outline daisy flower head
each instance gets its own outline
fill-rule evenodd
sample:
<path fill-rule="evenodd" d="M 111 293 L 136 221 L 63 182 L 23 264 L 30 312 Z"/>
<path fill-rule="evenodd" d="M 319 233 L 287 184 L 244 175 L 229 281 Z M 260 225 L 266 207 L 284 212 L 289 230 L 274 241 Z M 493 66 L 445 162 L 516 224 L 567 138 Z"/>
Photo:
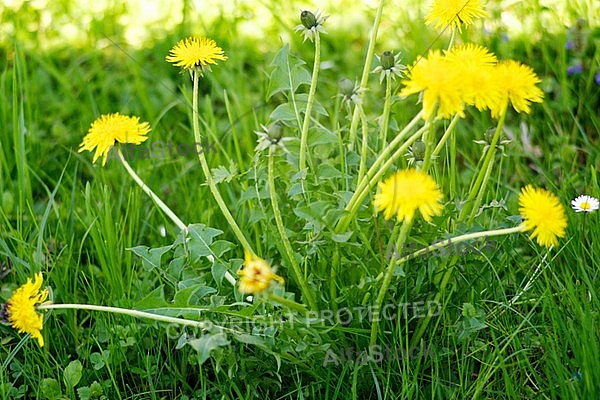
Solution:
<path fill-rule="evenodd" d="M 380 73 L 380 84 L 387 77 L 395 80 L 396 76 L 401 77 L 403 73 L 407 67 L 400 63 L 400 52 L 395 55 L 390 51 L 384 51 L 381 56 L 375 55 L 380 63 L 371 73 Z"/>
<path fill-rule="evenodd" d="M 522 232 L 533 230 L 530 239 L 536 238 L 538 243 L 543 246 L 548 247 L 558 245 L 558 237 L 564 237 L 567 225 L 567 221 L 564 208 L 557 197 L 554 194 L 543 189 L 534 188 L 530 185 L 526 185 L 522 190 L 519 196 L 519 211 L 524 219 Z"/>
<path fill-rule="evenodd" d="M 41 348 L 45 344 L 40 331 L 43 329 L 43 316 L 37 312 L 35 307 L 45 301 L 48 296 L 48 289 L 40 290 L 43 280 L 42 273 L 36 275 L 33 283 L 29 277 L 26 283 L 14 291 L 13 295 L 8 301 L 6 307 L 7 318 L 12 327 L 20 333 L 29 333 L 33 337 L 37 339 Z"/>
<path fill-rule="evenodd" d="M 240 277 L 239 292 L 244 293 L 256 293 L 261 292 L 268 288 L 273 280 L 283 284 L 285 279 L 275 274 L 268 263 L 260 257 L 253 255 L 250 251 L 245 251 L 245 260 L 242 268 L 238 273 Z"/>
<path fill-rule="evenodd" d="M 432 216 L 441 214 L 443 207 L 441 203 L 442 198 L 442 194 L 436 182 L 426 173 L 422 171 L 413 169 L 402 170 L 397 172 L 385 181 L 379 184 L 380 192 L 375 197 L 375 205 L 378 211 L 384 211 L 384 217 L 386 220 L 396 215 L 398 221 L 404 221 L 409 222 L 413 218 L 416 211 L 418 210 L 426 221 L 430 221 Z"/>
<path fill-rule="evenodd" d="M 599 200 L 593 197 L 586 195 L 581 195 L 571 201 L 572 208 L 577 212 L 593 212 L 599 209 L 600 205 Z"/>
<path fill-rule="evenodd" d="M 326 34 L 327 32 L 323 29 L 323 24 L 328 17 L 329 16 L 323 16 L 321 12 L 317 10 L 314 14 L 311 11 L 303 10 L 300 15 L 301 24 L 295 27 L 295 31 L 299 32 L 303 32 L 304 36 L 303 43 L 307 39 L 313 41 L 314 37 L 320 33 Z"/>
<path fill-rule="evenodd" d="M 499 117 L 507 106 L 509 102 L 517 112 L 524 112 L 528 114 L 530 111 L 530 102 L 543 102 L 543 91 L 535 85 L 541 81 L 531 67 L 522 64 L 513 60 L 507 60 L 497 64 L 493 72 L 493 79 L 497 82 L 501 82 L 500 89 L 500 101 L 490 107 L 492 116 L 495 118 Z"/>
<path fill-rule="evenodd" d="M 456 114 L 464 117 L 463 84 L 464 77 L 460 74 L 455 62 L 442 55 L 439 50 L 434 50 L 429 53 L 428 58 L 422 58 L 417 61 L 409 68 L 407 78 L 403 80 L 405 87 L 400 91 L 399 96 L 404 97 L 416 93 L 422 92 L 423 114 L 423 119 L 427 120 L 433 113 L 437 106 L 437 116 L 441 118 L 449 118 Z"/>
<path fill-rule="evenodd" d="M 81 152 L 85 150 L 92 151 L 96 148 L 96 152 L 93 159 L 93 164 L 102 155 L 103 161 L 102 165 L 105 165 L 110 149 L 116 142 L 125 143 L 139 144 L 147 140 L 146 134 L 151 130 L 147 122 L 140 123 L 138 117 L 130 117 L 116 113 L 110 114 L 102 115 L 93 122 L 78 151 Z"/>
<path fill-rule="evenodd" d="M 210 71 L 210 64 L 216 65 L 218 60 L 227 60 L 223 50 L 217 46 L 214 40 L 204 37 L 190 37 L 180 41 L 170 50 L 170 54 L 166 57 L 166 61 L 173 63 L 177 67 L 182 67 L 183 71 L 190 70 L 198 70 L 201 76 L 205 69 Z"/>
<path fill-rule="evenodd" d="M 473 23 L 475 19 L 485 17 L 487 14 L 482 4 L 481 0 L 434 0 L 430 7 L 430 11 L 425 18 L 426 25 L 433 25 L 436 30 L 442 31 L 448 28 L 453 29 L 457 29 L 460 33 L 462 24 L 467 26 Z"/>

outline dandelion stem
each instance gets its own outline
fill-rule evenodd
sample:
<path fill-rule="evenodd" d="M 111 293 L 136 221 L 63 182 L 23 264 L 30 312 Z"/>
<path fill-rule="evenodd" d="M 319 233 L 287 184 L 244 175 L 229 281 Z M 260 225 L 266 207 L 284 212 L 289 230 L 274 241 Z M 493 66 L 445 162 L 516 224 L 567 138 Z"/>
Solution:
<path fill-rule="evenodd" d="M 204 328 L 210 325 L 203 321 L 197 321 L 160 315 L 142 311 L 114 307 L 85 304 L 42 304 L 36 307 L 39 310 L 62 309 L 71 309 L 106 312 L 131 316 L 133 317 L 140 318 L 150 319 L 162 322 L 173 323 L 186 326 L 192 326 Z"/>
<path fill-rule="evenodd" d="M 125 159 L 120 148 L 117 148 L 118 156 L 125 168 L 129 174 L 133 179 L 141 188 L 159 207 L 184 233 L 187 233 L 187 227 L 179 217 L 157 196 L 143 181 L 136 173 Z"/>
<path fill-rule="evenodd" d="M 315 31 L 315 53 L 313 69 L 311 83 L 307 100 L 307 102 L 301 134 L 299 161 L 299 169 L 303 170 L 306 166 L 307 144 L 308 132 L 311 116 L 316 90 L 320 66 L 320 35 L 318 31 Z"/>
<path fill-rule="evenodd" d="M 396 266 L 397 260 L 392 258 L 384 276 L 375 304 L 373 323 L 371 328 L 370 341 L 370 346 L 376 345 L 380 318 L 379 314 L 393 275 Z M 412 225 L 412 219 L 408 221 L 404 221 L 401 227 L 398 239 L 396 242 L 396 248 L 402 248 L 408 236 L 408 233 Z"/>
<path fill-rule="evenodd" d="M 381 119 L 381 127 L 380 136 L 381 148 L 385 148 L 387 140 L 388 127 L 389 121 L 389 117 L 391 106 L 392 101 L 391 88 L 392 78 L 391 73 L 386 75 L 386 91 L 384 104 L 383 111 Z"/>
<path fill-rule="evenodd" d="M 358 180 L 356 181 L 360 182 L 364 175 L 366 167 L 366 163 L 368 146 L 368 128 L 367 119 L 361 104 L 357 104 L 357 108 L 359 108 L 360 115 L 361 119 L 362 131 L 362 137 L 361 154 L 359 166 Z"/>
<path fill-rule="evenodd" d="M 276 194 L 273 168 L 274 160 L 274 146 L 269 146 L 268 171 L 268 180 L 270 197 L 277 228 L 281 238 L 286 254 L 289 259 L 294 274 L 297 282 L 306 301 L 312 310 L 317 310 L 317 305 L 297 262 L 291 245 L 287 236 L 281 215 Z"/>
<path fill-rule="evenodd" d="M 198 152 L 198 157 L 208 185 L 212 194 L 234 234 L 242 245 L 244 249 L 254 254 L 254 253 L 250 244 L 232 216 L 218 190 L 213 180 L 204 152 Z M 194 70 L 193 77 L 193 100 L 192 104 L 193 110 L 193 118 L 192 118 L 194 138 L 197 143 L 201 143 L 201 138 L 199 126 L 198 101 L 198 86 L 200 73 Z"/>
<path fill-rule="evenodd" d="M 385 0 L 380 0 L 369 39 L 369 43 L 366 55 L 358 93 L 357 95 L 362 99 L 362 93 L 364 92 L 359 89 L 366 89 L 368 81 L 368 77 L 371 69 L 372 60 L 374 56 L 375 45 Z M 349 133 L 349 149 L 352 150 L 354 146 L 354 142 L 356 137 L 356 133 L 358 128 L 359 117 L 360 117 L 358 108 L 355 107 Z"/>
<path fill-rule="evenodd" d="M 433 151 L 431 155 L 432 157 L 436 157 L 439 153 L 446 142 L 451 136 L 451 134 L 458 121 L 460 118 L 458 114 L 455 114 L 455 115 L 450 123 Z"/>

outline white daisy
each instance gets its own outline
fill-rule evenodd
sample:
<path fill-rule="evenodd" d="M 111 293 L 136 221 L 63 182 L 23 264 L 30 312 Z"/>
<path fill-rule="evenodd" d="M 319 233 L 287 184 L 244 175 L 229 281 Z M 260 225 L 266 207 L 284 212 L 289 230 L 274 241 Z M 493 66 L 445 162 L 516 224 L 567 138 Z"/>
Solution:
<path fill-rule="evenodd" d="M 577 212 L 591 212 L 595 211 L 599 209 L 600 204 L 599 200 L 593 197 L 586 195 L 580 195 L 571 202 L 573 209 Z"/>

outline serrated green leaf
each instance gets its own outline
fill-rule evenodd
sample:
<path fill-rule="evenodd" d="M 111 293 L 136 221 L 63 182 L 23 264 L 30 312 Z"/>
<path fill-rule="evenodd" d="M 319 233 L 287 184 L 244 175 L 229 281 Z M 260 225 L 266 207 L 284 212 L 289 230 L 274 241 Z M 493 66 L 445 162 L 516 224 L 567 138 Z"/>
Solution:
<path fill-rule="evenodd" d="M 156 248 L 150 248 L 146 246 L 138 246 L 131 248 L 126 249 L 131 251 L 142 259 L 143 266 L 147 271 L 151 271 L 155 268 L 160 268 L 161 264 L 161 259 L 162 255 L 169 251 L 174 246 L 170 245 Z"/>
<path fill-rule="evenodd" d="M 197 303 L 197 301 L 191 301 L 194 300 L 198 300 L 202 298 L 208 294 L 216 293 L 218 291 L 216 289 L 202 284 L 197 284 L 178 291 L 175 295 L 173 305 L 175 307 L 185 307 L 189 305 Z"/>
<path fill-rule="evenodd" d="M 74 388 L 79 382 L 81 380 L 83 367 L 81 362 L 78 360 L 74 360 L 69 363 L 65 369 L 63 374 L 63 378 L 65 383 L 68 387 Z"/>
<path fill-rule="evenodd" d="M 311 79 L 311 75 L 303 66 L 305 62 L 293 55 L 289 55 L 289 46 L 287 43 L 275 56 L 270 66 L 275 67 L 270 76 L 267 94 L 267 100 L 277 93 L 287 91 L 295 92 L 300 85 L 305 84 L 310 84 Z"/>
<path fill-rule="evenodd" d="M 227 265 L 217 260 L 212 264 L 211 271 L 213 277 L 217 283 L 219 285 L 220 285 L 224 277 L 227 270 Z"/>
<path fill-rule="evenodd" d="M 327 163 L 323 163 L 318 166 L 317 171 L 317 175 L 319 178 L 326 179 L 340 178 L 342 177 L 342 173 L 337 169 L 331 165 Z"/>
<path fill-rule="evenodd" d="M 210 352 L 220 347 L 226 346 L 230 343 L 225 334 L 221 333 L 214 334 L 208 334 L 204 335 L 197 339 L 193 339 L 186 341 L 192 348 L 198 352 L 200 364 L 204 363 L 210 356 Z"/>
<path fill-rule="evenodd" d="M 229 170 L 223 166 L 220 166 L 211 170 L 213 177 L 213 181 L 217 184 L 224 181 L 229 182 L 234 178 L 238 171 L 236 165 L 232 164 L 229 169 Z"/>
<path fill-rule="evenodd" d="M 216 256 L 210 246 L 213 242 L 213 238 L 223 233 L 223 231 L 209 227 L 203 224 L 193 224 L 188 227 L 188 234 L 189 240 L 187 244 L 191 260 L 194 262 L 198 262 L 201 257 L 212 256 L 216 258 Z"/>
<path fill-rule="evenodd" d="M 155 289 L 147 295 L 141 300 L 136 303 L 133 308 L 139 310 L 143 310 L 152 309 L 169 306 L 169 303 L 165 300 L 164 289 L 164 285 L 161 285 Z"/>

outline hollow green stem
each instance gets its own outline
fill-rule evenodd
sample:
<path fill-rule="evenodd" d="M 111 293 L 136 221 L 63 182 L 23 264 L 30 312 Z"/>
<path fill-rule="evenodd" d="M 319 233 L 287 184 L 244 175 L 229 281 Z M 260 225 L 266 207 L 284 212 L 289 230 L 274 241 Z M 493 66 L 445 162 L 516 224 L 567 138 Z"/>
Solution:
<path fill-rule="evenodd" d="M 433 151 L 431 155 L 432 157 L 436 157 L 440 152 L 443 146 L 450 137 L 453 130 L 457 123 L 460 118 L 458 114 L 455 114 L 455 115 L 446 129 L 444 133 Z"/>
<path fill-rule="evenodd" d="M 42 304 L 37 306 L 37 310 L 64 309 L 72 309 L 105 312 L 126 315 L 138 318 L 149 319 L 161 322 L 174 323 L 179 325 L 199 327 L 200 328 L 205 328 L 211 325 L 206 323 L 206 321 L 197 321 L 160 315 L 142 311 L 114 307 L 85 304 Z"/>
<path fill-rule="evenodd" d="M 375 45 L 380 24 L 384 4 L 385 0 L 380 0 L 376 13 L 372 29 L 370 34 L 369 41 L 360 83 L 359 89 L 366 89 L 369 74 L 371 70 L 372 61 L 374 56 Z M 355 107 L 349 133 L 349 149 L 352 150 L 354 146 L 359 119 L 359 110 Z M 360 90 L 358 95 L 362 100 L 363 92 Z"/>
<path fill-rule="evenodd" d="M 361 111 L 359 111 L 361 119 L 362 131 L 362 137 L 361 154 L 359 166 L 358 180 L 356 181 L 360 182 L 364 175 L 366 167 L 366 163 L 368 146 L 368 130 L 367 119 L 364 110 L 360 104 L 357 104 L 357 108 Z"/>
<path fill-rule="evenodd" d="M 204 152 L 198 152 L 198 157 L 209 188 L 219 207 L 233 232 L 245 250 L 249 251 L 254 254 L 252 247 L 239 227 L 228 209 L 213 180 Z M 196 71 L 193 74 L 193 91 L 192 108 L 193 114 L 192 119 L 194 138 L 197 143 L 201 143 L 201 138 L 199 126 L 198 101 L 198 86 L 200 73 Z"/>
<path fill-rule="evenodd" d="M 318 30 L 315 33 L 315 53 L 312 76 L 303 123 L 300 144 L 299 165 L 299 169 L 302 170 L 306 167 L 307 147 L 308 132 L 316 90 L 320 66 L 320 36 Z"/>
<path fill-rule="evenodd" d="M 273 169 L 274 157 L 274 146 L 269 146 L 268 171 L 268 179 L 270 196 L 277 229 L 280 235 L 285 251 L 290 263 L 297 282 L 304 297 L 309 306 L 313 310 L 317 310 L 317 305 L 312 293 L 309 288 L 302 272 L 295 258 L 293 250 L 286 233 L 278 203 L 275 189 L 275 185 Z"/>
<path fill-rule="evenodd" d="M 158 206 L 178 227 L 181 230 L 185 233 L 187 232 L 187 227 L 179 217 L 156 195 L 143 181 L 131 167 L 124 157 L 120 148 L 117 148 L 118 155 L 120 160 L 124 166 L 126 170 L 133 179 L 140 187 Z"/>
<path fill-rule="evenodd" d="M 389 117 L 392 101 L 391 89 L 392 85 L 392 78 L 391 74 L 386 76 L 386 91 L 384 104 L 383 111 L 381 118 L 380 136 L 381 148 L 385 148 L 387 140 L 387 136 L 389 120 Z"/>
<path fill-rule="evenodd" d="M 269 293 L 268 295 L 269 299 L 270 299 L 287 307 L 288 308 L 296 311 L 303 315 L 307 315 L 309 311 L 307 310 L 305 306 L 296 302 L 292 300 L 287 299 L 280 296 Z"/>
<path fill-rule="evenodd" d="M 370 346 L 376 345 L 380 318 L 379 315 L 381 309 L 395 269 L 397 261 L 395 258 L 392 258 L 386 271 L 377 297 L 375 303 L 373 323 L 371 327 L 370 342 Z M 396 244 L 396 248 L 401 248 L 405 242 L 412 224 L 413 219 L 403 222 Z"/>

